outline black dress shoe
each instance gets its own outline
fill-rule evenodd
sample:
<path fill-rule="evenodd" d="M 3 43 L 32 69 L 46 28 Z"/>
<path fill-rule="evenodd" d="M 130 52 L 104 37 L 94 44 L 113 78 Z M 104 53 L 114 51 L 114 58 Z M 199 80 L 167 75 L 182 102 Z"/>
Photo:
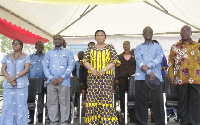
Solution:
<path fill-rule="evenodd" d="M 28 119 L 28 124 L 33 124 L 33 119 Z"/>
<path fill-rule="evenodd" d="M 130 123 L 135 123 L 135 120 L 134 119 L 130 119 Z"/>
<path fill-rule="evenodd" d="M 151 118 L 151 123 L 154 123 L 154 118 Z"/>
<path fill-rule="evenodd" d="M 44 121 L 39 119 L 38 118 L 38 122 L 41 123 Z"/>
<path fill-rule="evenodd" d="M 167 117 L 174 117 L 176 115 L 173 114 L 171 114 Z"/>
<path fill-rule="evenodd" d="M 178 122 L 179 122 L 179 119 L 178 118 L 174 118 L 175 121 Z"/>

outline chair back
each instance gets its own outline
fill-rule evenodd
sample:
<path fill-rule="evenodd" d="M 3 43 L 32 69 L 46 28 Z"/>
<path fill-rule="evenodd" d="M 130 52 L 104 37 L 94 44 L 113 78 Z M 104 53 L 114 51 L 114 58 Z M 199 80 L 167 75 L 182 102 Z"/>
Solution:
<path fill-rule="evenodd" d="M 34 103 L 35 101 L 35 95 L 38 94 L 43 94 L 44 92 L 44 79 L 40 78 L 30 78 L 29 80 L 28 95 L 28 103 Z"/>
<path fill-rule="evenodd" d="M 128 101 L 135 101 L 135 76 L 131 76 L 129 77 L 128 88 Z"/>
<path fill-rule="evenodd" d="M 74 77 L 70 77 L 71 89 L 71 95 L 73 93 L 77 93 L 77 92 L 78 83 L 77 76 L 72 76 Z"/>
<path fill-rule="evenodd" d="M 166 75 L 165 78 L 164 83 L 165 81 L 165 86 L 166 98 L 166 102 L 167 100 L 174 101 L 178 101 L 178 98 L 177 91 L 176 87 L 171 84 L 169 78 L 168 80 L 168 75 Z"/>

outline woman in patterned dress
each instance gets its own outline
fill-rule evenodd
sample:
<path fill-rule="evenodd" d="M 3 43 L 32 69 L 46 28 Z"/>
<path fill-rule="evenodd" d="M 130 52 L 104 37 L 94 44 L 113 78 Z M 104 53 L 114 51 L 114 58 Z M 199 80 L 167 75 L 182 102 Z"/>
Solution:
<path fill-rule="evenodd" d="M 85 66 L 88 70 L 87 84 L 88 86 L 86 98 L 86 108 L 85 119 L 85 123 L 89 125 L 118 125 L 118 120 L 116 116 L 116 113 L 113 107 L 112 96 L 112 86 L 114 77 L 112 68 L 116 65 L 120 65 L 120 63 L 113 45 L 110 45 L 105 43 L 106 35 L 104 31 L 102 30 L 97 30 L 95 33 L 95 39 L 98 43 L 93 47 L 89 47 L 85 53 L 84 59 L 82 61 Z"/>
<path fill-rule="evenodd" d="M 27 104 L 28 92 L 28 87 L 29 83 L 27 75 L 26 75 L 30 68 L 30 60 L 29 56 L 22 53 L 23 44 L 21 40 L 16 39 L 12 41 L 12 45 L 14 52 L 11 54 L 7 55 L 6 54 L 2 60 L 2 66 L 1 71 L 5 79 L 3 83 L 4 90 L 3 93 L 3 105 L 0 120 L 0 125 L 27 125 L 28 123 L 28 108 Z"/>

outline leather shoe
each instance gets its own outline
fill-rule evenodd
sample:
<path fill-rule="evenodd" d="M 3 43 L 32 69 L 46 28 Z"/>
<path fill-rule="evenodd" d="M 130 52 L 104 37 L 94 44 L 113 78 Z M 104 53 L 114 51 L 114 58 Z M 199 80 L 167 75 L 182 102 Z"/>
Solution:
<path fill-rule="evenodd" d="M 178 118 L 174 118 L 175 121 L 178 122 L 179 122 L 179 119 Z"/>
<path fill-rule="evenodd" d="M 38 118 L 38 122 L 41 123 L 43 122 L 43 120 L 39 119 Z"/>
<path fill-rule="evenodd" d="M 176 115 L 173 114 L 171 114 L 167 117 L 174 117 Z"/>
<path fill-rule="evenodd" d="M 135 123 L 135 120 L 134 119 L 130 119 L 130 123 Z"/>
<path fill-rule="evenodd" d="M 28 119 L 28 124 L 33 124 L 33 119 Z"/>

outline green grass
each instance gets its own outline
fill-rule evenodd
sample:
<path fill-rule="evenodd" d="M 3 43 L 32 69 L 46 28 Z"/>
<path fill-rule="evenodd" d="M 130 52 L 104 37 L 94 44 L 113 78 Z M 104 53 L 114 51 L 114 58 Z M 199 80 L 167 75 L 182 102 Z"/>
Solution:
<path fill-rule="evenodd" d="M 3 89 L 0 89 L 0 95 L 3 95 Z"/>

